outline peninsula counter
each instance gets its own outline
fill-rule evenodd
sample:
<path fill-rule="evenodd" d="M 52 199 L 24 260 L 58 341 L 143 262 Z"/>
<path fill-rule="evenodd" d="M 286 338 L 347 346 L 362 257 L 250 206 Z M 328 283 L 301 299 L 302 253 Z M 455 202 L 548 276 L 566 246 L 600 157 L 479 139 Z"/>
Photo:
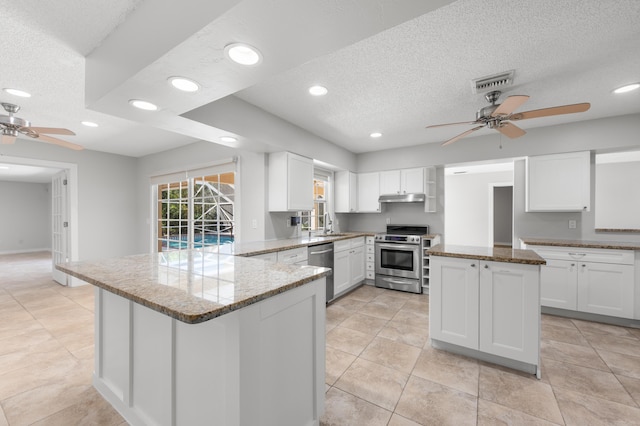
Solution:
<path fill-rule="evenodd" d="M 282 264 L 200 250 L 187 250 L 125 257 L 107 260 L 65 263 L 55 266 L 60 270 L 96 286 L 95 297 L 95 368 L 93 382 L 97 390 L 133 425 L 317 425 L 324 410 L 325 334 L 325 276 L 331 272 L 326 268 Z"/>

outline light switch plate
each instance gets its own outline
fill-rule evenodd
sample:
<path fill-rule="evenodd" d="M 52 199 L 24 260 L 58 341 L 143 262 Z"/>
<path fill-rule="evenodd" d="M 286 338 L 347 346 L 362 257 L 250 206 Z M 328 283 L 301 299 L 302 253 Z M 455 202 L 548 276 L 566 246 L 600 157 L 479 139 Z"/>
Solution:
<path fill-rule="evenodd" d="M 576 229 L 577 224 L 576 220 L 569 220 L 569 229 Z"/>

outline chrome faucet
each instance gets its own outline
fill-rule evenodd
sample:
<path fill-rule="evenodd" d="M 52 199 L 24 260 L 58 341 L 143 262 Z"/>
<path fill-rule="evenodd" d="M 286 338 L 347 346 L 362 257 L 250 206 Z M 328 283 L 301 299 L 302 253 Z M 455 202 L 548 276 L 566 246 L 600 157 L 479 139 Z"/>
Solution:
<path fill-rule="evenodd" d="M 325 224 L 324 222 L 325 228 L 325 233 L 330 234 L 334 232 L 333 229 L 333 223 L 330 216 L 329 212 L 326 212 L 325 215 Z M 328 224 L 328 228 L 327 230 L 327 226 Z"/>

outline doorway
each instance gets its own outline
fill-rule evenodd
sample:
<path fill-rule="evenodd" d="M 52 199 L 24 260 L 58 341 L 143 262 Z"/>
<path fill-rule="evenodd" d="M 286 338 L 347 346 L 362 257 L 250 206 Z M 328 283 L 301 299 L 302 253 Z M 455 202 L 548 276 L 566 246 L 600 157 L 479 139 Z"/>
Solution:
<path fill-rule="evenodd" d="M 492 234 L 494 247 L 512 247 L 513 233 L 513 185 L 495 184 L 493 187 L 492 201 L 490 204 L 493 208 L 492 214 L 490 214 L 490 218 L 493 222 L 493 230 Z"/>

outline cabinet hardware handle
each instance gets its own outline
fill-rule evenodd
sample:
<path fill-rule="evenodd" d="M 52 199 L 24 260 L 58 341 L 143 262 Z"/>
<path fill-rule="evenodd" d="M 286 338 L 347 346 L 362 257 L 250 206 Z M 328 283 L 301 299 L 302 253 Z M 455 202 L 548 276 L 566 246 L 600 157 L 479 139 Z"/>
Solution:
<path fill-rule="evenodd" d="M 485 269 L 489 269 L 488 265 L 485 264 L 484 267 Z"/>
<path fill-rule="evenodd" d="M 470 265 L 472 266 L 470 267 L 475 267 L 476 266 L 475 263 Z"/>
<path fill-rule="evenodd" d="M 568 254 L 571 256 L 578 256 L 583 257 L 587 254 L 585 253 L 575 253 L 569 252 Z"/>
<path fill-rule="evenodd" d="M 569 266 L 574 267 L 575 265 L 575 263 L 573 263 Z"/>

